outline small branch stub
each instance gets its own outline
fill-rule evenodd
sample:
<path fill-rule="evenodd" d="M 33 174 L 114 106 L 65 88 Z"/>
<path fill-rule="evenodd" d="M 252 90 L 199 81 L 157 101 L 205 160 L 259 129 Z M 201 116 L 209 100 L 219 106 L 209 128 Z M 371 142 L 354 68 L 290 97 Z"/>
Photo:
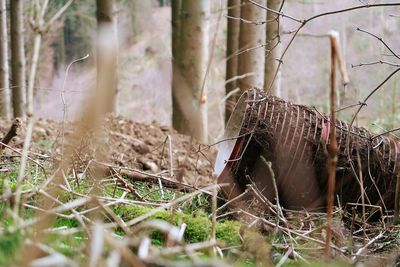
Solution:
<path fill-rule="evenodd" d="M 16 118 L 10 128 L 6 135 L 2 138 L 0 146 L 0 152 L 4 149 L 4 145 L 2 144 L 8 145 L 11 140 L 16 136 L 17 136 L 22 126 L 22 121 L 20 118 Z"/>

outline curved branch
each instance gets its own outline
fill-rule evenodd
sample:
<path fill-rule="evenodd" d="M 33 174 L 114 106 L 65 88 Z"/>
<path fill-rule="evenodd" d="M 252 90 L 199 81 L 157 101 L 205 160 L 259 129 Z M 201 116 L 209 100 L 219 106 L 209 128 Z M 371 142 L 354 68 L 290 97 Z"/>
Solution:
<path fill-rule="evenodd" d="M 368 95 L 364 100 L 362 103 L 366 103 L 370 97 L 378 91 L 389 79 L 399 71 L 400 71 L 400 68 L 397 68 L 396 70 L 392 72 L 389 76 L 386 77 L 384 81 L 383 81 L 373 90 Z M 356 118 L 361 110 L 365 105 L 360 105 L 359 107 L 353 116 L 348 128 L 350 133 L 351 133 L 351 128 L 353 125 Z M 346 144 L 346 148 L 348 153 L 349 161 L 350 159 L 350 134 L 347 136 Z"/>
<path fill-rule="evenodd" d="M 376 35 L 365 30 L 361 29 L 357 27 L 357 31 L 359 31 L 367 34 L 371 36 L 372 36 L 378 40 L 390 51 L 392 55 L 399 59 L 400 59 L 400 56 L 395 53 L 386 43 L 381 37 L 379 37 Z"/>

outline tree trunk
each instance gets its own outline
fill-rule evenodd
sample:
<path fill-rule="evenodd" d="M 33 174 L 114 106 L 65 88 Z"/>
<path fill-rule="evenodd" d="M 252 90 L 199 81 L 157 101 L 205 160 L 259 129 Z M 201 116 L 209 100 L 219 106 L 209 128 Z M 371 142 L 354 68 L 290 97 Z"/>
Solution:
<path fill-rule="evenodd" d="M 208 138 L 207 102 L 206 93 L 206 86 L 204 82 L 209 56 L 209 23 L 211 0 L 203 0 L 201 1 L 182 1 L 181 18 L 181 34 L 179 47 L 179 51 L 175 51 L 175 65 L 173 77 L 179 79 L 178 83 L 173 84 L 173 90 L 174 98 L 180 108 L 178 112 L 182 117 L 173 118 L 174 126 L 179 132 L 189 134 L 201 142 L 206 143 Z M 175 110 L 174 115 L 176 115 L 178 111 Z"/>
<path fill-rule="evenodd" d="M 117 86 L 118 42 L 116 23 L 114 13 L 115 13 L 114 6 L 114 0 L 97 0 L 97 22 L 98 26 L 97 55 L 97 86 L 101 86 L 109 89 L 109 105 L 107 108 L 107 112 L 116 112 L 117 106 L 117 99 L 118 91 Z M 100 77 L 100 75 L 106 73 L 108 78 Z"/>
<path fill-rule="evenodd" d="M 281 87 L 280 70 L 275 78 L 275 74 L 278 67 L 279 59 L 281 55 L 281 47 L 279 34 L 279 26 L 278 15 L 272 12 L 267 11 L 267 21 L 266 44 L 267 42 L 266 51 L 265 66 L 264 85 L 264 89 L 269 91 L 268 93 L 272 95 L 281 96 L 280 87 Z M 282 0 L 268 0 L 268 4 L 267 7 L 275 11 L 279 10 Z"/>
<path fill-rule="evenodd" d="M 185 117 L 184 114 L 179 105 L 179 102 L 177 98 L 177 94 L 174 94 L 174 91 L 179 90 L 179 77 L 180 73 L 179 64 L 180 62 L 179 57 L 180 53 L 181 31 L 181 16 L 182 0 L 172 0 L 171 7 L 171 16 L 172 44 L 171 42 L 172 50 L 172 124 L 175 129 L 179 129 L 181 124 Z"/>
<path fill-rule="evenodd" d="M 237 83 L 236 79 L 233 79 L 237 76 L 238 66 L 238 58 L 237 54 L 239 50 L 239 48 L 240 20 L 228 18 L 227 23 L 227 33 L 226 70 L 226 80 L 227 82 L 225 86 L 226 91 L 226 95 L 230 94 L 237 87 Z M 240 18 L 240 12 L 241 0 L 228 0 L 228 17 Z M 230 117 L 232 111 L 235 103 L 233 95 L 226 100 L 225 117 L 226 123 Z"/>
<path fill-rule="evenodd" d="M 10 113 L 10 96 L 9 75 L 8 52 L 8 50 L 7 22 L 6 5 L 6 0 L 0 0 L 0 116 L 9 119 L 11 114 Z"/>
<path fill-rule="evenodd" d="M 11 45 L 11 49 L 12 87 L 12 91 L 13 113 L 14 117 L 18 117 L 25 118 L 25 111 L 26 95 L 25 97 L 26 85 L 25 53 L 24 44 L 24 31 L 23 27 L 24 23 L 23 14 L 23 6 L 24 0 L 11 0 L 10 3 L 10 13 Z"/>
<path fill-rule="evenodd" d="M 238 85 L 242 93 L 243 92 L 253 86 L 260 88 L 263 88 L 264 78 L 265 51 L 263 47 L 261 47 L 265 41 L 265 24 L 257 25 L 241 21 L 240 26 L 239 49 L 241 53 L 238 58 L 238 75 L 246 76 L 238 80 Z M 241 19 L 257 22 L 266 21 L 266 14 L 265 10 L 252 4 L 248 0 L 243 0 L 241 10 Z M 265 6 L 267 0 L 259 0 L 258 3 Z"/>

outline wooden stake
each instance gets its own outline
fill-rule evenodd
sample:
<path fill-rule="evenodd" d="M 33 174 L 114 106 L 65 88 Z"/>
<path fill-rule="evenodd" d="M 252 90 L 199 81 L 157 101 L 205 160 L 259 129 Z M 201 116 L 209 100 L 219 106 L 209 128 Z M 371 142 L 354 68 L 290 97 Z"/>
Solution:
<path fill-rule="evenodd" d="M 336 172 L 337 156 L 337 145 L 335 133 L 336 133 L 335 116 L 335 89 L 336 67 L 336 60 L 335 39 L 337 36 L 337 32 L 330 32 L 331 50 L 331 66 L 330 89 L 330 142 L 328 146 L 328 160 L 327 164 L 328 174 L 328 180 L 327 203 L 327 223 L 325 249 L 325 256 L 328 257 L 330 256 L 330 245 L 332 234 L 333 207 L 334 197 Z"/>

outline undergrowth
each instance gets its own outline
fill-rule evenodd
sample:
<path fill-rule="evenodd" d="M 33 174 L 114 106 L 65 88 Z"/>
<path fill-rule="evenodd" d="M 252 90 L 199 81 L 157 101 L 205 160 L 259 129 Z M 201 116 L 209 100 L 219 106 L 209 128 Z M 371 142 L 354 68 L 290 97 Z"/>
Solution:
<path fill-rule="evenodd" d="M 124 223 L 152 213 L 152 215 L 128 227 L 128 231 L 143 223 L 153 221 L 161 221 L 170 227 L 177 229 L 184 229 L 182 240 L 171 244 L 167 234 L 156 227 L 147 228 L 131 236 L 119 225 L 106 228 L 108 224 L 115 223 L 115 219 L 92 199 L 86 204 L 55 213 L 51 225 L 47 228 L 41 244 L 47 247 L 43 254 L 57 253 L 79 265 L 87 265 L 89 248 L 93 246 L 92 242 L 95 222 L 101 222 L 106 232 L 110 232 L 112 237 L 123 244 L 129 244 L 129 253 L 138 254 L 143 240 L 150 238 L 151 248 L 148 253 L 155 253 L 155 258 L 151 260 L 159 265 L 175 266 L 175 264 L 192 265 L 196 262 L 217 266 L 223 263 L 235 266 L 271 266 L 277 264 L 281 266 L 351 266 L 354 262 L 348 259 L 366 245 L 361 232 L 351 237 L 352 245 L 348 237 L 339 235 L 350 231 L 342 223 L 340 217 L 336 218 L 338 230 L 333 239 L 333 244 L 342 249 L 341 256 L 333 261 L 323 261 L 323 245 L 317 241 L 324 240 L 326 220 L 324 214 L 294 213 L 286 212 L 287 223 L 281 222 L 281 228 L 258 223 L 251 227 L 246 221 L 241 221 L 229 216 L 221 216 L 216 222 L 215 228 L 216 246 L 208 246 L 212 239 L 212 219 L 211 196 L 200 192 L 173 205 L 168 204 L 191 193 L 165 187 L 161 189 L 157 181 L 153 183 L 133 181 L 129 181 L 127 177 L 122 177 L 132 185 L 136 193 L 134 194 L 113 176 L 99 178 L 94 175 L 95 171 L 89 168 L 86 172 L 69 170 L 61 187 L 50 183 L 49 188 L 58 188 L 57 199 L 62 205 L 53 202 L 52 208 L 69 205 L 95 193 L 99 201 L 109 205 L 109 210 Z M 6 163 L 7 171 L 0 172 L 0 188 L 3 198 L 0 207 L 1 224 L 0 249 L 0 266 L 18 265 L 25 256 L 20 254 L 36 234 L 33 222 L 29 227 L 23 225 L 44 215 L 36 210 L 46 198 L 39 191 L 49 189 L 41 186 L 49 179 L 36 164 L 29 162 L 26 175 L 20 188 L 23 193 L 23 204 L 19 218 L 13 213 L 14 203 L 14 194 L 19 168 L 19 162 L 10 161 Z M 372 249 L 377 253 L 389 253 L 398 247 L 398 230 L 396 225 L 385 229 L 385 238 L 379 239 Z M 51 161 L 41 160 L 48 174 L 56 169 Z M 370 241 L 380 231 L 378 226 L 369 226 L 371 231 L 367 233 Z M 103 244 L 103 257 L 110 257 L 112 250 L 111 245 Z M 264 217 L 272 224 L 276 223 L 276 218 L 272 215 Z M 190 251 L 191 245 L 205 246 Z M 83 223 L 77 219 L 76 212 L 82 217 Z M 160 264 L 157 257 L 166 261 Z M 178 249 L 178 252 L 170 252 L 171 249 Z M 336 216 L 344 216 L 339 211 Z M 354 218 L 360 218 L 357 213 Z"/>

